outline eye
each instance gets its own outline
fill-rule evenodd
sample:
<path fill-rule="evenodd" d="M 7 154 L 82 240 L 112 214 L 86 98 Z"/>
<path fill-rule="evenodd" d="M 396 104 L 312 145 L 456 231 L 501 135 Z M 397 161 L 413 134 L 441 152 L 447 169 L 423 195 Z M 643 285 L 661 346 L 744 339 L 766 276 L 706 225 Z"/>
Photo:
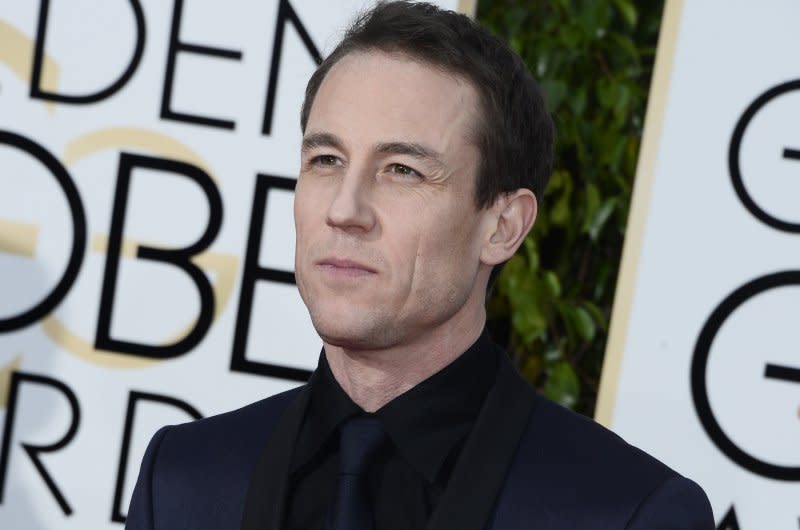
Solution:
<path fill-rule="evenodd" d="M 341 162 L 337 156 L 326 154 L 314 156 L 311 160 L 312 165 L 316 165 L 320 166 L 331 167 L 341 165 Z"/>
<path fill-rule="evenodd" d="M 419 172 L 412 168 L 408 166 L 403 164 L 394 163 L 389 165 L 387 169 L 391 173 L 404 178 L 419 179 L 423 177 Z"/>

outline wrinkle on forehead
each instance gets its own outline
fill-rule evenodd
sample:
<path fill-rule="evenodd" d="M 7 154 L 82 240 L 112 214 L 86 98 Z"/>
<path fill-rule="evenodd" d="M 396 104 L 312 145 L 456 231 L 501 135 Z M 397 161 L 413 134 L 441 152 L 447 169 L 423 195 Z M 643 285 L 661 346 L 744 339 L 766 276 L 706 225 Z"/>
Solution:
<path fill-rule="evenodd" d="M 322 82 L 323 86 L 329 78 L 339 75 L 343 75 L 343 71 L 348 69 L 348 63 L 361 63 L 357 68 L 364 79 L 368 80 L 370 76 L 370 70 L 381 68 L 370 59 L 383 57 L 399 62 L 417 66 L 456 83 L 465 90 L 450 92 L 451 97 L 447 102 L 452 102 L 452 97 L 458 97 L 458 104 L 451 107 L 454 119 L 459 118 L 458 111 L 468 107 L 468 112 L 460 120 L 463 124 L 463 138 L 474 146 L 479 147 L 480 132 L 483 127 L 483 114 L 480 90 L 469 78 L 452 70 L 401 50 L 370 49 L 353 51 L 344 56 L 335 64 L 331 68 Z M 424 97 L 429 94 L 421 91 L 420 95 Z M 318 93 L 322 91 L 322 85 Z"/>

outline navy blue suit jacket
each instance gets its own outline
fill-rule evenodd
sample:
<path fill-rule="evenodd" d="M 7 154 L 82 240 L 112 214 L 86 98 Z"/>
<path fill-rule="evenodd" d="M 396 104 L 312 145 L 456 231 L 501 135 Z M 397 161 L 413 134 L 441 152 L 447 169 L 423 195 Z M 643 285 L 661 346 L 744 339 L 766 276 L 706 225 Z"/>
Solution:
<path fill-rule="evenodd" d="M 708 499 L 699 487 L 596 423 L 538 396 L 503 356 L 496 385 L 490 392 L 428 526 L 432 530 L 715 530 Z M 128 514 L 126 530 L 279 530 L 283 519 L 291 454 L 308 399 L 307 387 L 300 387 L 235 411 L 183 425 L 160 429 L 148 446 Z"/>

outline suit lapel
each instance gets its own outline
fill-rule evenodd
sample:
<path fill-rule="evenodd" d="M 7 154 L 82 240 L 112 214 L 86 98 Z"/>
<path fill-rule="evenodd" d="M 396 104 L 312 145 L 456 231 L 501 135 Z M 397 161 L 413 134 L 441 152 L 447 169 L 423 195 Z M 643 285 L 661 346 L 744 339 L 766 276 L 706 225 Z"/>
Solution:
<path fill-rule="evenodd" d="M 258 460 L 247 493 L 242 520 L 241 530 L 280 530 L 285 509 L 289 471 L 293 448 L 302 422 L 310 394 L 309 388 L 307 385 L 287 408 L 274 427 Z"/>
<path fill-rule="evenodd" d="M 490 392 L 471 433 L 467 440 L 444 493 L 429 523 L 428 530 L 481 530 L 486 528 L 497 498 L 535 403 L 535 392 L 516 372 L 503 350 L 498 355 L 500 365 L 495 385 Z"/>

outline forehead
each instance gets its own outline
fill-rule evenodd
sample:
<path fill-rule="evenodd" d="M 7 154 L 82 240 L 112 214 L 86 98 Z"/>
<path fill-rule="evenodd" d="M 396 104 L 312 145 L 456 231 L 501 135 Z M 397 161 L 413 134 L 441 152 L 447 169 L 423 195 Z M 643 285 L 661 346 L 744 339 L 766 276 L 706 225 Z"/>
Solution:
<path fill-rule="evenodd" d="M 473 144 L 478 104 L 478 96 L 473 86 L 461 77 L 447 73 L 428 64 L 404 55 L 371 51 L 350 53 L 338 61 L 328 72 L 320 86 L 310 111 L 307 128 L 308 132 L 323 130 L 351 136 L 354 142 L 367 137 L 372 141 L 399 140 L 422 141 L 439 149 L 454 148 L 462 144 Z"/>

